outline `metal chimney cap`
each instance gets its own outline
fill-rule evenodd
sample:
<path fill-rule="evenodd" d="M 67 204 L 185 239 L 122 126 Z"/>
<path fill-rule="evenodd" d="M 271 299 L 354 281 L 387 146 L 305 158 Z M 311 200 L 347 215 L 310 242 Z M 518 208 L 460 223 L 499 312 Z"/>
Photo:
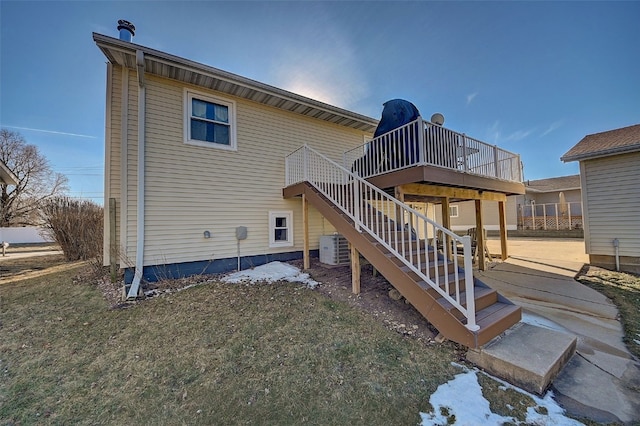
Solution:
<path fill-rule="evenodd" d="M 118 28 L 117 26 L 118 31 L 125 29 L 131 32 L 132 35 L 135 35 L 135 26 L 130 22 L 126 20 L 120 19 L 122 20 L 118 20 Z"/>

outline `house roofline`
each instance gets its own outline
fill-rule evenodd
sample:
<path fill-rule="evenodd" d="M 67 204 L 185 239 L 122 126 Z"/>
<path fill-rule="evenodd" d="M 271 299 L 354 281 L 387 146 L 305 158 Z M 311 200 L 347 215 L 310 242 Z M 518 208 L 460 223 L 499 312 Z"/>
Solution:
<path fill-rule="evenodd" d="M 562 191 L 577 190 L 581 190 L 581 187 L 575 187 L 559 188 L 548 190 L 542 190 L 528 187 L 527 188 L 525 184 L 525 191 L 531 193 L 548 193 Z"/>
<path fill-rule="evenodd" d="M 146 63 L 146 72 L 155 75 L 180 81 L 257 102 L 277 108 L 367 132 L 373 132 L 378 124 L 378 120 L 344 109 L 235 74 L 193 61 L 144 46 L 124 41 L 97 33 L 93 33 L 93 40 L 110 62 L 119 65 L 135 69 L 136 51 L 143 51 Z"/>
<path fill-rule="evenodd" d="M 569 156 L 565 155 L 560 158 L 563 162 L 579 161 L 604 157 L 635 152 L 640 151 L 640 143 L 636 144 L 622 147 L 618 147 L 594 152 L 571 155 Z"/>

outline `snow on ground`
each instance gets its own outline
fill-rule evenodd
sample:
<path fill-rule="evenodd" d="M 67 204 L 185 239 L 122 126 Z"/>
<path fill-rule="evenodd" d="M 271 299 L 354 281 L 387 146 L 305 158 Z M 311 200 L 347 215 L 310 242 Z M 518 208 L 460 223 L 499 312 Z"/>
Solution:
<path fill-rule="evenodd" d="M 542 316 L 527 312 L 523 312 L 521 322 L 537 326 L 543 328 L 559 331 L 567 333 L 568 330 L 556 323 Z"/>
<path fill-rule="evenodd" d="M 430 397 L 430 402 L 434 409 L 433 413 L 420 413 L 423 426 L 447 425 L 450 417 L 455 416 L 455 425 L 502 425 L 506 423 L 521 424 L 517 419 L 496 414 L 491 412 L 489 403 L 482 394 L 482 389 L 478 382 L 477 374 L 485 374 L 476 369 L 469 369 L 463 365 L 453 363 L 465 371 L 455 376 L 452 380 L 440 386 Z M 537 425 L 575 426 L 583 424 L 564 415 L 564 411 L 553 399 L 553 393 L 549 390 L 544 398 L 540 398 L 523 390 L 491 376 L 495 380 L 502 383 L 504 387 L 511 388 L 532 398 L 543 413 L 546 409 L 546 414 L 541 414 L 532 408 L 528 408 L 527 417 L 524 424 Z"/>
<path fill-rule="evenodd" d="M 310 278 L 308 273 L 303 273 L 296 267 L 286 263 L 276 261 L 250 269 L 236 272 L 223 277 L 222 281 L 226 283 L 240 283 L 247 282 L 251 283 L 262 282 L 266 282 L 270 283 L 279 281 L 298 282 L 306 285 L 310 288 L 314 288 L 320 283 Z"/>

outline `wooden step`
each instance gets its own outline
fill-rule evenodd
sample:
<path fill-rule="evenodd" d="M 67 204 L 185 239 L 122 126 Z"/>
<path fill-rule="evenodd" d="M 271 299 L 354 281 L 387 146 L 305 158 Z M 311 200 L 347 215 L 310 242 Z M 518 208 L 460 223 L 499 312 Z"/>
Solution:
<path fill-rule="evenodd" d="M 428 265 L 428 275 L 425 262 L 420 265 L 422 273 L 435 280 L 437 270 L 438 279 L 443 280 L 445 275 L 448 275 L 449 282 L 453 282 L 450 280 L 455 277 L 455 266 L 451 263 L 445 263 L 441 261 L 436 262 L 430 262 Z M 404 264 L 401 260 L 396 257 L 392 257 L 391 260 L 404 272 L 408 274 L 416 281 L 423 280 L 414 271 Z M 459 279 L 464 279 L 464 273 L 458 273 Z M 417 270 L 417 265 L 414 265 Z"/>
<path fill-rule="evenodd" d="M 478 312 L 498 302 L 498 295 L 496 291 L 488 287 L 474 286 L 475 311 Z M 449 312 L 450 312 L 459 319 L 463 319 L 464 317 L 462 313 L 448 300 L 443 297 L 436 300 L 441 305 Z M 467 300 L 466 291 L 463 291 L 460 295 L 460 304 L 466 308 L 467 304 Z"/>
<path fill-rule="evenodd" d="M 486 308 L 476 312 L 476 323 L 480 328 L 477 334 L 477 346 L 482 346 L 520 321 L 522 310 L 520 306 L 512 304 L 498 302 Z"/>

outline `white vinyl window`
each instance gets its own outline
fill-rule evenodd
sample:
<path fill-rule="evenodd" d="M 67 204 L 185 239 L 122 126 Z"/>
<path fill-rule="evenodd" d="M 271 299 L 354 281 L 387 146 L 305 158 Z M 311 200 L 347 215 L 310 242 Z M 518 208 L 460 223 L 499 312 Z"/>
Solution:
<path fill-rule="evenodd" d="M 269 214 L 269 247 L 282 247 L 293 246 L 294 242 L 293 237 L 293 211 L 271 211 Z"/>
<path fill-rule="evenodd" d="M 449 208 L 449 213 L 450 217 L 452 217 L 457 218 L 459 214 L 458 209 L 458 205 L 450 205 Z"/>
<path fill-rule="evenodd" d="M 236 150 L 235 106 L 235 102 L 191 91 L 185 90 L 185 118 L 184 129 L 185 143 L 201 146 L 212 147 L 230 150 Z"/>

